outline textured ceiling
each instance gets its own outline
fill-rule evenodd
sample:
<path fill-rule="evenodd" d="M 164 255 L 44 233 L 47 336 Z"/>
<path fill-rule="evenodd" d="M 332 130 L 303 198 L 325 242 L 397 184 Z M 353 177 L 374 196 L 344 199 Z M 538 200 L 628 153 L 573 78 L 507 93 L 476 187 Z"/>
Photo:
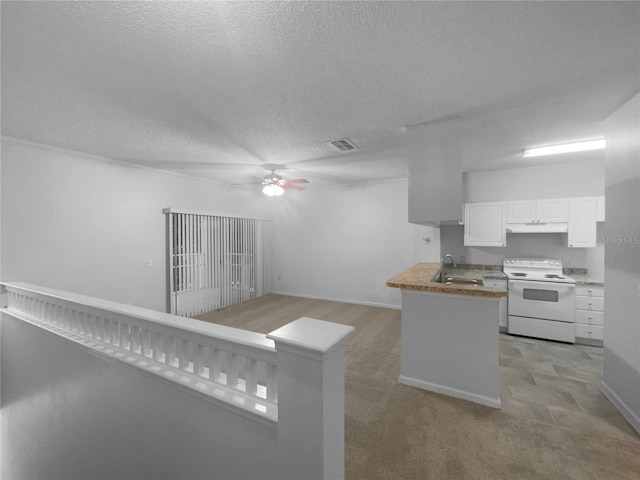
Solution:
<path fill-rule="evenodd" d="M 469 127 L 462 156 L 465 171 L 511 166 L 523 147 L 602 135 L 599 122 L 640 88 L 640 3 L 634 2 L 58 2 L 1 2 L 2 135 L 229 182 L 263 174 L 263 162 L 289 166 L 284 176 L 309 178 L 314 185 L 368 181 L 407 176 L 403 145 L 406 127 L 451 116 L 461 117 Z M 348 136 L 361 150 L 341 155 L 326 143 Z"/>

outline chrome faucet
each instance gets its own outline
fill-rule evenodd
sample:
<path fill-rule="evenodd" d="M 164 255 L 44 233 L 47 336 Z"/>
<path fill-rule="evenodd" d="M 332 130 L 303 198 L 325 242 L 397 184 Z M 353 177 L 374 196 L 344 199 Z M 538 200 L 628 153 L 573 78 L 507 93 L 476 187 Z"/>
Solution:
<path fill-rule="evenodd" d="M 456 263 L 454 257 L 450 254 L 445 254 L 441 259 L 441 283 L 445 283 L 444 267 L 445 261 L 448 257 L 449 258 L 451 259 L 452 265 L 455 269 Z"/>

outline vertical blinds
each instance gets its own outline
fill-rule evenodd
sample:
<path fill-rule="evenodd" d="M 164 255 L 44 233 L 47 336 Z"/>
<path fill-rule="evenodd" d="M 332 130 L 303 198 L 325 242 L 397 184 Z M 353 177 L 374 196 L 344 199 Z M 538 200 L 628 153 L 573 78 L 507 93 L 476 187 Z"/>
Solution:
<path fill-rule="evenodd" d="M 170 209 L 164 209 L 167 215 L 169 283 L 169 309 L 172 314 L 189 317 L 261 296 L 268 292 L 269 267 L 268 262 L 269 224 L 268 220 L 197 213 L 181 212 Z"/>

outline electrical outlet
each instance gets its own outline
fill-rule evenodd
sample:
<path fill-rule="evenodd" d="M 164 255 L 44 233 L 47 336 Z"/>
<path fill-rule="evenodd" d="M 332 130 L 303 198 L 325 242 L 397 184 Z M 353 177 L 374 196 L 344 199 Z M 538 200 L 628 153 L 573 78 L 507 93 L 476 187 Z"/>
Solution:
<path fill-rule="evenodd" d="M 570 268 L 571 267 L 573 267 L 573 262 L 569 260 L 567 260 L 566 265 L 566 266 Z"/>
<path fill-rule="evenodd" d="M 465 264 L 466 262 L 466 257 L 463 255 L 459 257 L 459 263 L 461 264 Z"/>

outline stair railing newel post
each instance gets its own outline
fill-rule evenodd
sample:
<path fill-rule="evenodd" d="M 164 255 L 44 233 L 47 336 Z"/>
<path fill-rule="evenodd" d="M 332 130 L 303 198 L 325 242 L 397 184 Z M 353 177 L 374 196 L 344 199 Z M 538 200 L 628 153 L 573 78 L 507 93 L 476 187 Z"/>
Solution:
<path fill-rule="evenodd" d="M 278 375 L 278 451 L 281 479 L 312 479 L 334 480 L 344 478 L 344 351 L 345 341 L 354 328 L 350 326 L 303 317 L 268 334 L 267 338 L 274 340 L 277 355 Z"/>

